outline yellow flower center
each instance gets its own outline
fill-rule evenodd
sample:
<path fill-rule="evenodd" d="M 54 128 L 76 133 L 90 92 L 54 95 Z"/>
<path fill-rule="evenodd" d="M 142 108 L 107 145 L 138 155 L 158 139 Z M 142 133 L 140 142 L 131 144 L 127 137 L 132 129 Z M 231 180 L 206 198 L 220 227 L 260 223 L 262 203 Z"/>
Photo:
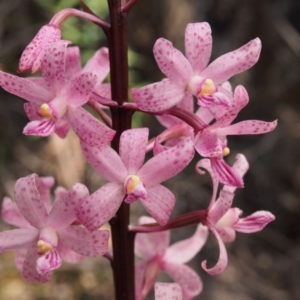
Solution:
<path fill-rule="evenodd" d="M 223 150 L 223 156 L 226 156 L 230 154 L 230 149 L 227 147 L 226 146 Z"/>
<path fill-rule="evenodd" d="M 39 111 L 38 110 L 39 115 L 47 118 L 53 118 L 52 111 L 48 104 L 45 103 L 41 105 Z"/>
<path fill-rule="evenodd" d="M 127 194 L 131 194 L 136 188 L 139 184 L 143 184 L 142 183 L 140 179 L 137 175 L 132 175 L 129 180 L 126 189 L 127 187 Z"/>
<path fill-rule="evenodd" d="M 200 90 L 199 96 L 205 95 L 209 95 L 213 94 L 216 90 L 213 80 L 209 79 L 206 79 L 203 84 L 202 87 L 201 92 Z"/>
<path fill-rule="evenodd" d="M 37 243 L 37 252 L 40 254 L 45 254 L 45 253 L 50 251 L 53 250 L 53 247 L 48 243 L 42 240 L 39 240 Z"/>

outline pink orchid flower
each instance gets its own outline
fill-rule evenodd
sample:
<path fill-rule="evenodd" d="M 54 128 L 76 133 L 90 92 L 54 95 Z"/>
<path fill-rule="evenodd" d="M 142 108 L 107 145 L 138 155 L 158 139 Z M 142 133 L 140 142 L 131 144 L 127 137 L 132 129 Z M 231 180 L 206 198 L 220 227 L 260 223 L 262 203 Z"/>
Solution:
<path fill-rule="evenodd" d="M 137 89 L 132 89 L 132 95 L 138 107 L 142 110 L 156 112 L 166 110 L 179 103 L 188 93 L 196 96 L 198 100 L 198 104 L 204 107 L 212 107 L 216 105 L 222 105 L 228 108 L 230 101 L 227 94 L 220 85 L 234 75 L 242 72 L 253 66 L 258 60 L 261 48 L 261 41 L 257 38 L 251 41 L 247 44 L 236 50 L 228 53 L 220 57 L 208 65 L 211 53 L 212 44 L 211 29 L 208 23 L 195 23 L 187 25 L 185 36 L 185 46 L 186 58 L 181 52 L 174 48 L 171 42 L 165 39 L 161 38 L 156 41 L 153 51 L 156 60 L 160 69 L 168 78 L 156 83 Z"/>
<path fill-rule="evenodd" d="M 181 286 L 183 297 L 185 299 L 191 299 L 202 291 L 202 282 L 197 273 L 185 264 L 193 258 L 200 250 L 206 242 L 208 234 L 208 228 L 200 224 L 197 228 L 193 236 L 169 246 L 170 240 L 170 231 L 166 231 L 154 233 L 137 233 L 135 241 L 135 252 L 137 256 L 144 259 L 136 264 L 136 300 L 144 299 L 154 284 L 160 272 L 165 272 L 177 283 Z M 153 219 L 149 217 L 141 217 L 138 223 L 142 224 L 153 223 Z"/>
<path fill-rule="evenodd" d="M 108 144 L 114 136 L 115 132 L 106 126 L 81 107 L 89 100 L 93 89 L 100 81 L 97 74 L 88 62 L 87 70 L 82 72 L 78 72 L 78 60 L 75 54 L 76 48 L 67 51 L 67 41 L 59 41 L 48 46 L 47 50 L 43 56 L 42 65 L 43 78 L 21 78 L 4 72 L 0 72 L 0 85 L 7 91 L 18 96 L 30 102 L 25 104 L 25 110 L 31 121 L 24 129 L 23 133 L 29 135 L 50 136 L 54 131 L 61 137 L 65 137 L 69 130 L 69 124 L 78 136 L 87 143 L 98 144 Z M 96 67 L 104 63 L 103 62 L 97 63 L 98 53 L 92 60 Z M 103 73 L 107 72 L 105 67 L 100 69 Z M 72 71 L 76 71 L 74 76 L 70 76 Z M 101 73 L 99 77 L 104 78 Z"/>
<path fill-rule="evenodd" d="M 166 283 L 159 282 L 155 283 L 155 300 L 183 300 L 182 290 L 179 284 L 175 283 Z"/>
<path fill-rule="evenodd" d="M 202 266 L 205 271 L 212 275 L 215 275 L 223 272 L 227 265 L 228 261 L 227 253 L 223 242 L 231 242 L 235 240 L 236 232 L 251 233 L 260 231 L 269 223 L 275 219 L 274 215 L 267 211 L 258 211 L 247 217 L 241 219 L 242 212 L 239 208 L 231 208 L 236 187 L 225 185 L 221 190 L 218 198 L 216 201 L 216 197 L 219 181 L 212 169 L 210 160 L 206 159 L 202 159 L 197 164 L 196 169 L 199 174 L 203 174 L 204 172 L 198 168 L 205 168 L 212 176 L 213 184 L 213 193 L 210 204 L 207 211 L 207 219 L 203 224 L 209 227 L 217 239 L 220 250 L 219 259 L 215 266 L 211 268 L 207 268 L 207 262 L 203 260 Z M 247 172 L 249 166 L 247 160 L 242 154 L 238 154 L 232 169 L 241 177 Z"/>
<path fill-rule="evenodd" d="M 196 135 L 195 140 L 195 149 L 201 156 L 210 158 L 211 166 L 215 175 L 221 183 L 228 185 L 239 187 L 243 187 L 243 182 L 241 177 L 224 161 L 223 157 L 229 154 L 230 150 L 227 146 L 227 135 L 253 135 L 266 133 L 275 129 L 277 125 L 277 120 L 271 122 L 267 122 L 256 120 L 247 120 L 231 125 L 232 121 L 236 118 L 241 109 L 245 107 L 248 104 L 249 100 L 248 94 L 246 90 L 243 86 L 239 86 L 235 89 L 232 103 L 229 109 L 225 113 L 217 112 L 219 116 L 213 124 L 208 126 Z"/>
<path fill-rule="evenodd" d="M 56 199 L 51 209 L 49 190 L 54 182 L 52 178 L 40 178 L 35 174 L 17 180 L 14 190 L 16 203 L 12 202 L 8 197 L 4 198 L 2 206 L 2 217 L 6 222 L 20 228 L 6 231 L 0 233 L 0 252 L 11 250 L 17 250 L 18 252 L 15 260 L 17 268 L 22 274 L 25 280 L 31 282 L 39 282 L 44 283 L 49 281 L 52 274 L 52 270 L 59 268 L 63 260 L 73 263 L 79 262 L 85 256 L 98 256 L 102 255 L 107 251 L 108 245 L 109 231 L 98 231 L 91 233 L 82 227 L 74 226 L 71 224 L 76 221 L 75 210 L 75 205 L 87 198 L 89 194 L 85 186 L 77 182 L 69 192 L 62 188 L 58 188 L 56 192 Z"/>
<path fill-rule="evenodd" d="M 90 230 L 95 230 L 113 217 L 125 198 L 125 202 L 130 203 L 140 199 L 143 205 L 147 210 L 159 224 L 164 225 L 168 220 L 175 203 L 175 197 L 171 191 L 160 184 L 162 182 L 176 175 L 187 166 L 194 156 L 193 141 L 189 138 L 185 138 L 174 147 L 167 150 L 153 157 L 143 164 L 145 156 L 149 132 L 148 128 L 138 128 L 124 131 L 120 138 L 119 154 L 109 146 L 98 147 L 82 144 L 82 150 L 87 160 L 96 171 L 109 182 L 94 193 L 85 201 L 77 211 L 78 219 Z"/>

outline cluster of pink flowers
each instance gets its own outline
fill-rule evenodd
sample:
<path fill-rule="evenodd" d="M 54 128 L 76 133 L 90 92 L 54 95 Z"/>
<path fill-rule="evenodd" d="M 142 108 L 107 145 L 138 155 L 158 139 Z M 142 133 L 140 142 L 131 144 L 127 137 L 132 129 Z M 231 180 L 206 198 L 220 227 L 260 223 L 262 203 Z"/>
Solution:
<path fill-rule="evenodd" d="M 53 18 L 49 24 L 43 27 L 23 52 L 19 65 L 19 71 L 41 71 L 41 76 L 23 78 L 0 71 L 0 84 L 3 89 L 26 100 L 24 108 L 30 121 L 22 132 L 27 135 L 48 136 L 55 133 L 63 139 L 72 128 L 80 140 L 81 148 L 87 162 L 108 182 L 90 195 L 84 184 L 76 183 L 69 192 L 60 186 L 55 191 L 55 201 L 51 204 L 50 189 L 54 183 L 53 177 L 39 177 L 35 174 L 19 179 L 14 188 L 15 202 L 5 197 L 2 206 L 2 217 L 6 222 L 20 228 L 0 233 L 0 251 L 17 250 L 16 266 L 27 282 L 48 282 L 54 269 L 60 268 L 63 259 L 74 264 L 81 261 L 84 256 L 100 256 L 108 253 L 109 232 L 98 229 L 114 217 L 123 203 L 131 204 L 139 199 L 151 217 L 142 217 L 139 224 L 130 226 L 129 231 L 136 233 L 135 254 L 142 259 L 135 264 L 135 292 L 137 300 L 145 298 L 155 283 L 159 272 L 165 271 L 177 284 L 157 283 L 155 287 L 156 299 L 191 299 L 202 291 L 202 280 L 186 263 L 191 260 L 205 244 L 209 230 L 215 235 L 219 244 L 219 259 L 214 267 L 208 268 L 205 261 L 201 264 L 205 271 L 215 276 L 226 268 L 228 261 L 224 243 L 233 241 L 237 232 L 250 233 L 259 231 L 275 218 L 270 212 L 259 211 L 245 218 L 241 217 L 242 211 L 237 208 L 231 208 L 236 187 L 243 187 L 243 176 L 248 169 L 247 159 L 239 153 L 233 166 L 229 166 L 224 159 L 230 152 L 226 135 L 260 134 L 272 131 L 277 126 L 277 121 L 269 122 L 250 120 L 232 124 L 241 109 L 247 105 L 249 98 L 244 86 L 237 86 L 234 91 L 228 81 L 231 77 L 252 67 L 259 59 L 261 43 L 258 37 L 240 48 L 224 55 L 209 64 L 212 46 L 211 28 L 207 23 L 188 24 L 185 34 L 185 56 L 174 47 L 170 41 L 161 38 L 156 41 L 153 51 L 158 65 L 167 78 L 149 85 L 131 90 L 134 103 L 125 102 L 120 109 L 138 111 L 153 114 L 166 129 L 150 141 L 148 128 L 127 129 L 120 133 L 118 152 L 110 146 L 116 132 L 111 125 L 112 121 L 105 108 L 115 108 L 119 105 L 111 97 L 110 84 L 102 83 L 109 72 L 109 50 L 101 47 L 82 69 L 79 48 L 60 38 L 61 34 L 59 26 L 62 21 L 62 14 Z M 212 177 L 213 189 L 211 201 L 207 209 L 177 217 L 174 221 L 168 222 L 176 201 L 173 193 L 161 183 L 176 175 L 191 163 L 196 154 L 199 160 L 195 170 L 201 175 L 206 169 Z M 199 224 L 193 236 L 169 246 L 170 229 L 178 227 L 182 224 Z M 86 104 L 98 110 L 103 118 L 103 123 L 82 107 Z M 145 154 L 153 149 L 153 156 L 145 162 Z M 217 198 L 219 183 L 223 185 Z M 194 110 L 194 98 L 198 107 Z"/>

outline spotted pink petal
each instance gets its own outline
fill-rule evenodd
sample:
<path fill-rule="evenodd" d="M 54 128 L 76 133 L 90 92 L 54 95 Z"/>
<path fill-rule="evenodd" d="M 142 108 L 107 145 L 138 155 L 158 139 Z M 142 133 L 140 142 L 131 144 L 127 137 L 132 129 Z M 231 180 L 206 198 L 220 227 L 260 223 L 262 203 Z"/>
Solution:
<path fill-rule="evenodd" d="M 46 283 L 50 281 L 52 275 L 52 271 L 48 272 L 44 274 L 39 274 L 36 267 L 39 256 L 36 250 L 36 244 L 34 243 L 29 247 L 23 264 L 22 275 L 25 281 L 29 282 Z"/>
<path fill-rule="evenodd" d="M 67 104 L 73 107 L 79 107 L 85 104 L 89 99 L 92 92 L 92 90 L 96 84 L 98 79 L 96 73 L 87 72 L 85 73 L 81 73 L 77 75 L 74 76 L 69 82 L 67 87 L 63 93 L 62 95 L 63 95 L 66 100 Z"/>
<path fill-rule="evenodd" d="M 22 228 L 32 228 L 32 227 L 26 220 L 21 213 L 15 202 L 12 202 L 11 198 L 5 197 L 3 199 L 2 205 L 1 216 L 4 221 L 9 224 Z"/>
<path fill-rule="evenodd" d="M 27 254 L 28 249 L 21 249 L 19 250 L 18 250 L 16 255 L 15 258 L 15 263 L 16 267 L 20 273 L 22 273 L 24 261 Z"/>
<path fill-rule="evenodd" d="M 193 74 L 193 71 L 191 65 L 182 53 L 173 47 L 173 44 L 169 41 L 163 38 L 159 38 L 155 43 L 153 48 L 153 52 L 157 63 L 162 72 L 172 81 L 181 87 L 185 87 L 189 80 Z"/>
<path fill-rule="evenodd" d="M 258 60 L 260 54 L 261 48 L 261 42 L 259 38 L 256 38 L 240 48 L 236 50 L 221 56 L 214 61 L 201 73 L 201 77 L 205 78 L 209 78 L 213 80 L 215 84 L 220 84 L 226 81 L 234 75 L 242 72 L 252 67 Z"/>
<path fill-rule="evenodd" d="M 210 227 L 210 229 L 214 234 L 217 239 L 219 246 L 219 257 L 217 262 L 215 266 L 211 268 L 207 268 L 207 260 L 203 261 L 201 265 L 202 267 L 208 274 L 213 275 L 217 275 L 224 271 L 226 267 L 228 262 L 228 258 L 226 249 L 222 240 L 217 231 L 214 227 Z"/>
<path fill-rule="evenodd" d="M 66 58 L 65 77 L 69 79 L 75 75 L 79 74 L 81 72 L 81 68 L 80 51 L 79 47 L 75 46 L 67 48 L 66 54 Z"/>
<path fill-rule="evenodd" d="M 42 56 L 43 56 L 44 50 L 47 46 L 52 44 L 59 40 L 61 36 L 60 28 L 53 24 L 47 24 L 41 28 L 34 38 L 30 43 L 25 49 L 22 54 L 20 59 L 18 72 L 22 72 L 32 69 L 33 73 L 34 72 L 40 69 Z"/>
<path fill-rule="evenodd" d="M 62 257 L 63 261 L 74 264 L 77 263 L 81 262 L 84 258 L 84 256 L 73 251 L 67 248 L 59 241 L 57 248 L 57 252 L 58 251 L 60 256 Z"/>
<path fill-rule="evenodd" d="M 37 274 L 44 275 L 49 272 L 60 267 L 62 263 L 62 260 L 59 254 L 56 250 L 51 250 L 53 251 L 50 251 L 37 258 L 36 265 Z"/>
<path fill-rule="evenodd" d="M 48 86 L 53 93 L 57 95 L 62 91 L 65 86 L 66 82 L 65 72 L 66 64 L 66 59 L 67 45 L 71 42 L 63 40 L 58 41 L 49 45 L 42 60 L 42 71 L 43 77 Z"/>
<path fill-rule="evenodd" d="M 75 208 L 85 201 L 89 196 L 89 192 L 87 188 L 82 184 L 76 183 L 71 190 L 58 199 L 56 200 L 50 213 L 47 220 L 47 225 L 57 230 L 58 229 L 63 228 L 73 223 L 76 219 Z"/>
<path fill-rule="evenodd" d="M 146 162 L 142 167 L 137 174 L 146 187 L 147 189 L 152 186 L 154 186 L 176 175 L 187 166 L 194 156 L 194 147 L 192 139 L 189 137 L 183 139 L 175 146 L 158 154 Z"/>
<path fill-rule="evenodd" d="M 230 135 L 242 135 L 246 134 L 251 135 L 261 134 L 269 132 L 275 129 L 277 125 L 277 120 L 276 120 L 272 122 L 267 122 L 255 120 L 246 120 L 248 121 L 244 121 L 222 128 L 214 129 L 214 132 L 219 135 L 223 136 Z"/>
<path fill-rule="evenodd" d="M 128 172 L 121 159 L 117 152 L 109 146 L 98 147 L 96 146 L 90 146 L 82 143 L 81 146 L 84 155 L 87 160 L 96 171 L 103 177 L 107 180 L 111 182 L 119 183 L 123 184 Z"/>
<path fill-rule="evenodd" d="M 219 220 L 230 208 L 231 207 L 234 196 L 234 194 L 228 191 L 221 190 L 220 193 L 219 197 L 215 203 L 211 207 L 208 213 L 208 219 L 209 223 L 215 225 Z"/>
<path fill-rule="evenodd" d="M 136 89 L 136 88 L 131 89 L 132 95 L 135 102 L 139 108 L 146 111 L 157 112 L 166 110 L 174 106 L 180 102 L 184 98 L 185 92 L 185 88 L 174 83 L 168 79 L 163 80 L 146 86 L 141 88 Z"/>
<path fill-rule="evenodd" d="M 32 121 L 35 120 L 42 120 L 45 118 L 37 114 L 40 107 L 41 106 L 32 102 L 29 102 L 24 104 L 24 108 L 25 112 L 30 120 Z"/>
<path fill-rule="evenodd" d="M 170 216 L 175 204 L 175 197 L 173 193 L 168 189 L 161 185 L 157 185 L 146 188 L 147 192 L 147 199 L 140 199 L 143 205 L 152 217 L 161 225 L 165 225 L 167 222 Z"/>
<path fill-rule="evenodd" d="M 100 83 L 105 79 L 108 74 L 110 68 L 109 65 L 109 53 L 108 48 L 104 47 L 99 49 L 89 61 L 88 61 L 83 69 L 83 72 L 93 72 L 97 73 L 98 83 Z"/>
<path fill-rule="evenodd" d="M 23 130 L 23 134 L 28 135 L 47 136 L 51 135 L 55 130 L 56 121 L 53 119 L 45 119 L 44 117 L 44 119 L 32 121 L 27 124 L 24 128 Z"/>
<path fill-rule="evenodd" d="M 198 134 L 198 137 L 196 137 L 195 149 L 200 155 L 204 157 L 217 158 L 223 157 L 223 153 L 222 144 L 217 134 L 212 132 L 208 130 L 204 130 L 204 131 Z"/>
<path fill-rule="evenodd" d="M 94 146 L 101 146 L 109 144 L 115 135 L 115 131 L 108 127 L 102 123 L 88 112 L 81 107 L 73 108 L 69 107 L 67 114 L 70 124 L 72 128 L 76 134 L 80 139 L 82 141 L 89 145 Z"/>
<path fill-rule="evenodd" d="M 55 182 L 54 178 L 49 176 L 50 177 L 39 177 L 39 180 L 35 182 L 39 193 L 40 194 L 45 206 L 47 210 L 47 212 L 49 208 L 52 207 L 51 196 L 50 191 L 52 187 L 53 187 Z"/>
<path fill-rule="evenodd" d="M 123 132 L 120 138 L 120 156 L 126 168 L 127 168 L 128 174 L 136 174 L 143 164 L 145 157 L 146 151 L 146 147 L 148 142 L 149 128 L 139 128 L 135 129 L 127 130 Z"/>
<path fill-rule="evenodd" d="M 240 187 L 240 188 L 244 186 L 243 180 L 242 179 L 235 170 L 230 167 L 223 159 L 214 158 L 210 158 L 211 166 L 213 171 L 220 183 L 222 183 L 229 186 Z"/>
<path fill-rule="evenodd" d="M 35 174 L 34 174 L 18 179 L 15 185 L 14 190 L 15 199 L 16 203 L 22 214 L 25 218 L 33 227 L 37 228 L 41 228 L 45 227 L 48 214 L 41 196 L 38 191 L 37 186 L 37 182 L 41 179 Z"/>
<path fill-rule="evenodd" d="M 239 85 L 240 86 L 237 86 L 235 90 L 232 104 L 226 112 L 220 117 L 217 120 L 210 128 L 218 128 L 230 125 L 232 122 L 237 116 L 241 109 L 245 107 L 248 103 L 249 102 L 249 98 L 248 94 L 246 90 L 243 86 Z"/>
<path fill-rule="evenodd" d="M 17 250 L 28 247 L 32 242 L 37 241 L 39 234 L 39 230 L 38 230 L 34 228 L 30 228 L 22 229 L 24 228 L 20 229 L 16 229 L 0 232 L 0 251 L 1 253 L 5 251 L 12 250 Z"/>
<path fill-rule="evenodd" d="M 195 171 L 201 175 L 205 175 L 205 171 L 202 171 L 200 168 L 207 170 L 210 175 L 212 179 L 213 185 L 213 192 L 210 203 L 208 208 L 210 208 L 215 202 L 218 189 L 218 186 L 219 182 L 217 177 L 213 171 L 211 167 L 211 164 L 209 159 L 201 159 L 196 165 L 195 169 L 197 170 Z"/>
<path fill-rule="evenodd" d="M 196 296 L 201 292 L 203 288 L 203 284 L 200 278 L 196 272 L 189 267 L 185 265 L 181 264 L 165 262 L 164 265 L 164 271 L 177 283 L 181 286 L 183 295 L 183 298 L 188 300 L 192 299 Z"/>
<path fill-rule="evenodd" d="M 101 84 L 96 84 L 93 89 L 93 92 L 105 98 L 110 99 L 112 98 L 111 93 L 111 87 L 110 83 L 99 83 Z M 93 94 L 91 96 L 93 99 Z"/>
<path fill-rule="evenodd" d="M 151 233 L 140 233 L 136 235 L 135 242 L 135 254 L 139 257 L 146 259 L 150 259 L 154 257 L 157 253 L 163 253 L 167 248 L 169 244 L 170 240 L 170 231 L 166 230 L 166 231 Z M 155 220 L 153 218 L 147 217 L 144 216 L 139 219 L 139 225 L 144 224 L 155 223 Z"/>
<path fill-rule="evenodd" d="M 219 227 L 215 229 L 218 231 L 218 232 L 223 242 L 232 242 L 234 241 L 236 237 L 236 233 L 234 229 L 229 227 Z"/>
<path fill-rule="evenodd" d="M 162 283 L 159 282 L 155 283 L 155 300 L 182 300 L 182 291 L 181 286 L 175 283 Z"/>
<path fill-rule="evenodd" d="M 107 183 L 91 195 L 88 199 L 83 202 L 81 206 L 77 208 L 76 213 L 78 220 L 90 231 L 96 230 L 111 219 L 115 214 L 119 208 L 125 196 L 123 184 L 111 183 Z"/>
<path fill-rule="evenodd" d="M 60 240 L 63 245 L 69 249 L 73 250 L 75 252 L 85 256 L 91 256 L 93 257 L 102 255 L 108 250 L 109 231 L 105 230 L 99 230 L 92 232 L 90 232 L 84 228 L 80 227 L 73 226 L 69 226 L 69 227 L 59 230 L 58 233 Z"/>
<path fill-rule="evenodd" d="M 53 97 L 53 93 L 34 81 L 24 78 L 19 77 L 6 73 L 0 71 L 0 84 L 2 88 L 8 92 L 26 100 L 40 105 L 49 102 Z"/>
<path fill-rule="evenodd" d="M 209 24 L 205 22 L 199 23 L 192 23 L 188 24 L 185 33 L 185 52 L 186 56 L 192 67 L 194 75 L 200 75 L 201 71 L 206 67 L 209 61 L 211 55 L 212 47 L 212 42 L 211 29 Z"/>
<path fill-rule="evenodd" d="M 258 211 L 247 217 L 243 218 L 242 218 L 234 225 L 234 229 L 239 232 L 247 233 L 251 233 L 260 231 L 269 223 L 275 219 L 275 216 L 271 213 L 267 211 Z"/>
<path fill-rule="evenodd" d="M 249 168 L 249 164 L 246 158 L 243 154 L 237 154 L 235 162 L 233 165 L 232 169 L 236 172 L 238 176 L 242 178 L 248 170 Z M 223 189 L 228 191 L 233 192 L 235 191 L 236 187 L 228 186 L 224 185 Z"/>
<path fill-rule="evenodd" d="M 196 231 L 193 236 L 187 239 L 175 243 L 169 247 L 166 251 L 164 256 L 164 260 L 173 263 L 183 264 L 191 260 L 201 249 L 205 243 L 207 239 L 208 235 L 208 228 L 201 224 L 197 226 Z"/>

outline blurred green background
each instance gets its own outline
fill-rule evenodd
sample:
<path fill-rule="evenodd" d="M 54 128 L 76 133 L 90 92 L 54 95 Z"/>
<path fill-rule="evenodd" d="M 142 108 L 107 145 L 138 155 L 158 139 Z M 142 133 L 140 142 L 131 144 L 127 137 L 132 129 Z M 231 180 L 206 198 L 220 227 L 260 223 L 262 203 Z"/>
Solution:
<path fill-rule="evenodd" d="M 152 48 L 156 38 L 164 37 L 172 41 L 177 48 L 183 51 L 184 32 L 187 23 L 205 21 L 211 24 L 213 35 L 213 59 L 244 44 L 257 36 L 262 40 L 263 47 L 259 62 L 250 70 L 233 78 L 230 82 L 234 85 L 245 84 L 250 96 L 250 103 L 239 115 L 237 121 L 248 119 L 259 119 L 267 121 L 278 119 L 278 128 L 272 133 L 262 136 L 236 136 L 229 139 L 231 154 L 228 159 L 231 163 L 238 152 L 244 153 L 250 162 L 250 169 L 245 177 L 245 189 L 237 191 L 234 205 L 243 209 L 246 215 L 258 210 L 269 210 L 276 216 L 276 220 L 261 232 L 250 235 L 238 234 L 235 242 L 227 245 L 229 256 L 229 264 L 225 272 L 215 277 L 208 276 L 200 267 L 201 261 L 205 259 L 212 263 L 217 259 L 218 247 L 212 235 L 203 250 L 191 263 L 204 280 L 204 291 L 195 299 L 214 300 L 300 300 L 300 162 L 300 2 L 295 0 L 141 0 L 129 16 L 129 39 L 130 87 L 138 86 L 164 78 L 153 59 Z M 47 139 L 22 136 L 22 130 L 28 121 L 23 109 L 23 100 L 0 90 L 0 196 L 12 196 L 15 179 L 34 172 L 40 175 L 51 175 L 56 177 L 58 184 L 68 187 L 79 181 L 86 183 L 92 193 L 101 185 L 101 179 L 84 163 L 76 137 L 70 133 L 66 140 L 60 140 L 54 136 Z M 78 266 L 66 264 L 54 273 L 51 283 L 44 285 L 24 283 L 14 265 L 14 252 L 0 254 L 0 299 L 64 299 L 113 299 L 113 290 L 110 267 L 105 258 L 87 259 Z M 57 10 L 69 7 L 79 7 L 76 0 L 53 1 L 31 0 L 0 0 L 0 69 L 15 74 L 19 58 L 23 50 L 42 25 L 46 24 Z M 211 195 L 211 182 L 208 176 L 201 177 L 195 173 L 192 166 L 165 184 L 178 196 L 173 216 L 206 207 Z M 107 45 L 104 36 L 99 28 L 85 20 L 72 18 L 63 25 L 63 36 L 81 47 L 83 64 L 99 47 Z M 135 126 L 150 126 L 153 137 L 163 129 L 153 117 L 139 114 L 134 119 Z M 106 0 L 85 0 L 87 4 L 102 18 L 107 19 Z M 173 241 L 192 235 L 194 228 L 175 230 L 172 236 Z M 136 203 L 133 207 L 133 222 L 144 210 Z M 7 230 L 9 226 L 1 222 L 1 230 Z"/>

